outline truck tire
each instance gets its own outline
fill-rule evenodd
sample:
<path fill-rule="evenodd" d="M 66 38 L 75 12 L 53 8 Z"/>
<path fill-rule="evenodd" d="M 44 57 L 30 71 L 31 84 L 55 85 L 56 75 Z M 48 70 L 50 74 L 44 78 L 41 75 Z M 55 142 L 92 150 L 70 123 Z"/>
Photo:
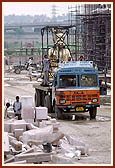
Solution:
<path fill-rule="evenodd" d="M 38 107 L 40 106 L 40 92 L 41 91 L 37 90 L 35 92 L 35 106 Z"/>
<path fill-rule="evenodd" d="M 91 107 L 89 111 L 90 117 L 90 121 L 92 119 L 96 119 L 97 109 L 97 107 L 93 107 L 92 108 Z"/>
<path fill-rule="evenodd" d="M 51 113 L 51 103 L 49 95 L 46 95 L 44 99 L 44 107 L 47 107 L 48 109 L 48 113 Z"/>
<path fill-rule="evenodd" d="M 16 69 L 15 72 L 16 74 L 20 74 L 21 70 L 20 72 L 20 69 Z"/>
<path fill-rule="evenodd" d="M 54 105 L 56 119 L 63 119 L 63 116 L 61 111 L 57 106 L 55 103 L 55 107 Z"/>

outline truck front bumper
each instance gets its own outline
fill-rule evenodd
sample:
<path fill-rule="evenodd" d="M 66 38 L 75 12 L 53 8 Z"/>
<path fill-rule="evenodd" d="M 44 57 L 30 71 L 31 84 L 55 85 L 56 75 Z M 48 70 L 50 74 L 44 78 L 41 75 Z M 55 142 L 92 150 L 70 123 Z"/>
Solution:
<path fill-rule="evenodd" d="M 96 107 L 100 107 L 100 105 L 98 104 L 89 104 L 91 105 L 88 104 L 86 105 L 64 105 L 66 106 L 62 105 L 64 106 L 60 105 L 62 106 L 58 105 L 57 106 L 58 108 L 63 110 L 65 112 L 69 110 L 71 113 L 71 111 L 80 112 L 86 112 L 91 108 Z M 79 110 L 80 109 L 82 110 Z"/>

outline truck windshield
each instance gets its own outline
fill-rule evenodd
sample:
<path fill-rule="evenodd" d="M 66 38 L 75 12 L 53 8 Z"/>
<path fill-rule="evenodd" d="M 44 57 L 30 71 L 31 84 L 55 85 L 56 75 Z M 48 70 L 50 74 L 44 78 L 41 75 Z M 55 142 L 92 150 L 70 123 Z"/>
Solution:
<path fill-rule="evenodd" d="M 60 75 L 59 84 L 60 87 L 71 87 L 76 86 L 76 75 Z"/>
<path fill-rule="evenodd" d="M 81 77 L 81 86 L 84 87 L 97 87 L 97 78 L 96 74 L 82 74 Z"/>

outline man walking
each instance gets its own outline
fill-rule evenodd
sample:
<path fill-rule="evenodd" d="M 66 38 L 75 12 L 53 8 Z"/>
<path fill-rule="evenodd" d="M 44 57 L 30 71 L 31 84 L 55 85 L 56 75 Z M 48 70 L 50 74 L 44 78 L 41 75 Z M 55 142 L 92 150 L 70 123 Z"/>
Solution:
<path fill-rule="evenodd" d="M 16 117 L 17 116 L 18 116 L 18 120 L 21 120 L 22 119 L 21 116 L 22 103 L 19 101 L 19 96 L 16 96 L 16 100 L 13 104 L 13 109 Z"/>

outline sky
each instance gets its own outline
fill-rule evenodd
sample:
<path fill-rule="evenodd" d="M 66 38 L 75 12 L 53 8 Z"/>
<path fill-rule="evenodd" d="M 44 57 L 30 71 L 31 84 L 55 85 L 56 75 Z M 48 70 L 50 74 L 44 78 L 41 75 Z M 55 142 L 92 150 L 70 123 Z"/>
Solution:
<path fill-rule="evenodd" d="M 75 2 L 70 3 L 72 2 L 4 2 L 2 3 L 3 11 L 3 15 L 5 16 L 14 14 L 17 15 L 37 15 L 46 14 L 46 15 L 51 17 L 52 15 L 52 5 L 56 5 L 57 16 L 58 15 L 62 15 L 67 13 L 68 11 L 68 4 L 69 6 L 73 5 L 72 6 L 76 4 L 76 2 L 74 3 Z"/>

